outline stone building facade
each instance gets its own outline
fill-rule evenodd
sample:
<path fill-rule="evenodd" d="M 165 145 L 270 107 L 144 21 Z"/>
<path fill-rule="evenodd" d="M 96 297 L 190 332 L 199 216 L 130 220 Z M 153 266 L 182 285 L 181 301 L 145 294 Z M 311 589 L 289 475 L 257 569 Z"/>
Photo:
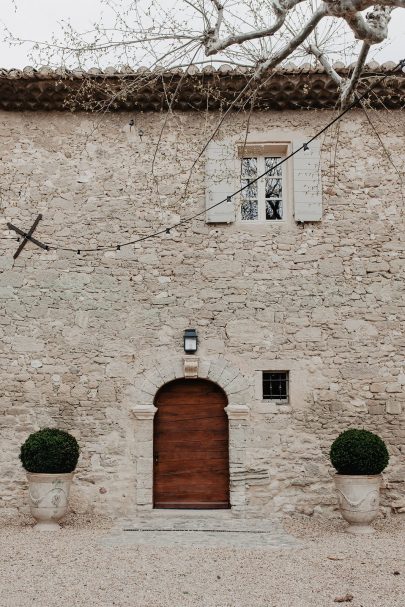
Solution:
<path fill-rule="evenodd" d="M 146 76 L 148 87 L 122 96 L 116 106 L 78 107 L 83 75 L 30 70 L 0 74 L 1 228 L 0 288 L 1 374 L 0 411 L 0 505 L 8 516 L 26 508 L 25 477 L 18 460 L 20 446 L 30 432 L 53 425 L 74 433 L 82 448 L 74 486 L 72 504 L 74 511 L 126 516 L 153 509 L 153 430 L 157 391 L 172 380 L 202 378 L 219 386 L 226 395 L 229 430 L 230 504 L 236 515 L 269 517 L 281 513 L 332 513 L 336 504 L 328 453 L 333 438 L 348 427 L 363 427 L 378 433 L 387 442 L 391 455 L 383 501 L 386 512 L 405 508 L 404 354 L 405 350 L 403 178 L 405 167 L 404 75 L 391 75 L 367 103 L 367 114 L 355 108 L 321 137 L 310 153 L 318 154 L 322 189 L 313 194 L 320 216 L 298 218 L 297 169 L 293 158 L 283 164 L 282 220 L 241 220 L 241 199 L 235 198 L 222 219 L 204 215 L 212 172 L 206 170 L 212 146 L 225 144 L 234 150 L 234 165 L 240 169 L 241 157 L 282 157 L 294 150 L 294 142 L 308 140 L 336 116 L 334 86 L 321 71 L 287 69 L 261 90 L 254 107 L 242 103 L 226 114 L 230 93 L 241 90 L 244 79 L 225 68 L 217 73 L 205 72 L 206 88 L 202 91 L 202 74 L 190 72 L 169 113 L 165 111 L 159 77 Z M 7 221 L 27 231 L 39 213 L 43 214 L 34 236 L 51 247 L 48 252 L 29 242 L 16 260 L 12 257 L 18 245 Z M 289 391 L 287 398 L 265 398 L 262 373 L 288 373 Z M 113 73 L 99 74 L 96 69 L 90 75 L 99 94 L 121 81 Z M 198 333 L 198 351 L 192 356 L 183 351 L 183 332 L 192 326 Z M 117 249 L 116 245 L 139 239 L 157 230 L 163 234 Z M 370 77 L 392 70 L 391 65 L 370 69 Z M 200 212 L 193 221 L 165 230 Z M 241 174 L 230 176 L 237 189 Z M 311 180 L 320 172 L 312 165 Z M 205 96 L 211 84 L 212 98 Z"/>

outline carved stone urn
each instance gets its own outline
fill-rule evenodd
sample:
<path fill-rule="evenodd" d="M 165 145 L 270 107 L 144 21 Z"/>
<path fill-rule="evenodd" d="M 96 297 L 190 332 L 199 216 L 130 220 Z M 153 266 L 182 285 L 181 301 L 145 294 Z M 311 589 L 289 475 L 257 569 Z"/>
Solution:
<path fill-rule="evenodd" d="M 334 478 L 337 491 L 340 510 L 342 517 L 350 524 L 346 531 L 353 534 L 366 534 L 373 533 L 374 530 L 370 523 L 375 520 L 379 512 L 380 490 L 382 479 L 382 475 L 350 475 L 336 474 Z"/>
<path fill-rule="evenodd" d="M 37 522 L 35 529 L 42 530 L 55 530 L 59 529 L 58 521 L 65 516 L 67 511 L 70 488 L 74 473 L 51 474 L 41 473 L 29 473 L 28 471 L 27 476 L 29 487 L 29 501 L 31 513 L 33 517 Z"/>
<path fill-rule="evenodd" d="M 79 446 L 74 436 L 63 430 L 55 428 L 44 428 L 29 435 L 21 447 L 20 458 L 22 464 L 27 473 L 29 493 L 29 502 L 32 515 L 37 522 L 35 528 L 39 530 L 55 530 L 59 529 L 58 521 L 66 514 L 71 483 L 78 460 L 80 452 Z"/>
<path fill-rule="evenodd" d="M 379 511 L 380 488 L 382 483 L 382 473 L 389 461 L 389 453 L 383 440 L 377 435 L 365 429 L 351 428 L 342 432 L 334 441 L 331 446 L 330 453 L 331 462 L 337 472 L 334 476 L 340 510 L 342 516 L 349 524 L 347 532 L 355 534 L 368 534 L 374 531 L 370 524 L 378 515 Z"/>

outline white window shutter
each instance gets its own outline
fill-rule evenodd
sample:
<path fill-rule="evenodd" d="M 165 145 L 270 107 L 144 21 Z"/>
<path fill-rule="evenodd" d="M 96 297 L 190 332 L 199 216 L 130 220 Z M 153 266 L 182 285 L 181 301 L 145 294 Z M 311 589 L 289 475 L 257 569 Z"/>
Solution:
<path fill-rule="evenodd" d="M 237 155 L 237 149 L 235 143 L 228 141 L 211 141 L 208 146 L 206 152 L 205 182 L 206 190 L 206 221 L 209 223 L 230 223 L 235 221 L 236 203 L 236 197 L 232 198 L 231 202 L 224 202 L 213 208 L 209 208 L 225 199 L 239 189 L 240 185 L 240 172 L 241 162 Z"/>
<path fill-rule="evenodd" d="M 322 193 L 321 170 L 321 146 L 319 140 L 314 140 L 308 146 L 308 150 L 300 150 L 293 156 L 294 196 L 294 217 L 296 221 L 320 221 L 322 218 Z M 298 149 L 307 141 L 295 139 L 293 143 L 293 150 Z"/>

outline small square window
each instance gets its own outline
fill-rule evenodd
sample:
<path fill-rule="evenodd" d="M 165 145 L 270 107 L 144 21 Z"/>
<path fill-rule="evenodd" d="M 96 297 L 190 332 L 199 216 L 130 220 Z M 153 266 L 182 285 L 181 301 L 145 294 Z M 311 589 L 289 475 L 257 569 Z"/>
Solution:
<path fill-rule="evenodd" d="M 265 400 L 288 401 L 289 395 L 289 375 L 288 371 L 278 371 L 274 372 L 270 371 L 263 371 L 262 377 L 263 395 L 263 399 Z"/>

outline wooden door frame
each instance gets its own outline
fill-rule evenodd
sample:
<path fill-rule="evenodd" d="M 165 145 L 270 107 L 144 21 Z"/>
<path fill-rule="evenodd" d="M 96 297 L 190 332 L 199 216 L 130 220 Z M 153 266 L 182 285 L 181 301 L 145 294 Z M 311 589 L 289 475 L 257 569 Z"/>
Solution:
<path fill-rule="evenodd" d="M 250 399 L 250 387 L 239 371 L 235 369 L 223 359 L 219 361 L 208 361 L 193 357 L 197 363 L 194 367 L 193 378 L 206 379 L 215 383 L 224 391 L 228 401 L 228 406 L 224 408 L 228 417 L 229 431 L 229 462 L 230 484 L 230 499 L 231 511 L 242 512 L 246 509 L 246 483 L 245 479 L 246 463 L 246 452 L 249 411 L 247 403 Z M 153 420 L 157 409 L 154 405 L 154 398 L 159 389 L 165 384 L 176 379 L 188 378 L 191 357 L 186 357 L 181 360 L 181 364 L 173 357 L 172 365 L 168 366 L 167 358 L 164 363 L 157 362 L 149 373 L 147 383 L 143 381 L 143 388 L 147 387 L 148 392 L 144 391 L 145 397 L 143 402 L 132 407 L 131 411 L 135 419 L 134 437 L 135 441 L 136 487 L 136 507 L 138 511 L 153 510 Z M 179 374 L 179 365 L 183 372 Z"/>

